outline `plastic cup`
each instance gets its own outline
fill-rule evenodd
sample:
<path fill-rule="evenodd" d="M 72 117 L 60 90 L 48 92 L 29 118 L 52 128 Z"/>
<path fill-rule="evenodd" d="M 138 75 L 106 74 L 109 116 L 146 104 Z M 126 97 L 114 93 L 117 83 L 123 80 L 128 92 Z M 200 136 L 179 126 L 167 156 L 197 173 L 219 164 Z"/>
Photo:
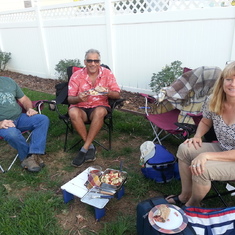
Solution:
<path fill-rule="evenodd" d="M 102 168 L 99 166 L 90 166 L 88 170 L 89 175 L 95 175 L 100 176 L 102 173 Z"/>

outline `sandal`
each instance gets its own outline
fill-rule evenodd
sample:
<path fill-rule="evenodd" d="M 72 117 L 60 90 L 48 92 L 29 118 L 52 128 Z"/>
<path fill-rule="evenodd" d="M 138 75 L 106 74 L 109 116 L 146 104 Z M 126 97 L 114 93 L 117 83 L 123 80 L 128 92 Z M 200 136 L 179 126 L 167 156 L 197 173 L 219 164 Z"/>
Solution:
<path fill-rule="evenodd" d="M 179 195 L 172 195 L 174 196 L 169 196 L 165 197 L 165 200 L 167 200 L 171 199 L 175 202 L 172 203 L 168 202 L 168 203 L 177 205 L 177 206 L 181 207 L 185 205 L 185 203 L 181 202 L 179 198 Z"/>

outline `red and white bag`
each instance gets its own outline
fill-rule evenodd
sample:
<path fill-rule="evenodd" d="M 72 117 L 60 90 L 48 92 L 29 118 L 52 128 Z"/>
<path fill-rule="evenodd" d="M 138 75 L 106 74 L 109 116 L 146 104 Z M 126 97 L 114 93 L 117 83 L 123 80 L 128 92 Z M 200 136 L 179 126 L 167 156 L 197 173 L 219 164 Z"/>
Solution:
<path fill-rule="evenodd" d="M 198 235 L 231 235 L 235 234 L 235 207 L 225 208 L 214 208 L 210 209 L 193 207 L 186 207 L 184 210 L 188 218 L 188 221 Z"/>

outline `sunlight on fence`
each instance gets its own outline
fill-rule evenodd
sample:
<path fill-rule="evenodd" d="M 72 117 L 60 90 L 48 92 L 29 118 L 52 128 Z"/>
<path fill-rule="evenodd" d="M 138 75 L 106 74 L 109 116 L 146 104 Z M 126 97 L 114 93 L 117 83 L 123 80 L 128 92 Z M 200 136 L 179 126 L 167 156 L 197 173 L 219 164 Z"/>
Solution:
<path fill-rule="evenodd" d="M 225 1 L 219 0 L 112 0 L 111 3 L 111 9 L 113 13 L 117 15 L 122 14 L 152 13 L 167 11 L 175 11 L 193 9 L 207 8 L 214 7 L 230 7 L 235 5 L 235 0 L 229 0 Z M 77 18 L 89 16 L 97 16 L 105 14 L 105 1 L 97 1 L 97 0 L 86 2 L 85 0 L 74 3 L 65 4 L 50 6 L 41 6 L 40 10 L 42 19 L 70 18 Z M 22 11 L 11 13 L 12 12 L 4 13 L 0 13 L 0 22 L 9 22 L 34 21 L 36 18 L 35 8 L 28 8 Z"/>

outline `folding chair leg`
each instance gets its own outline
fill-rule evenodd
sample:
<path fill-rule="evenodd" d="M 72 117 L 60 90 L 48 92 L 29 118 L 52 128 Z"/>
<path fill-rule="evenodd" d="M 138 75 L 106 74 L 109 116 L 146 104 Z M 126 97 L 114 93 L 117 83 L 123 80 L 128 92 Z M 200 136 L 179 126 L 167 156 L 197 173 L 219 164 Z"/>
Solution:
<path fill-rule="evenodd" d="M 225 202 L 222 196 L 218 190 L 217 189 L 213 182 L 211 183 L 213 184 L 211 184 L 213 188 L 222 202 L 226 208 L 227 207 L 228 207 L 227 203 Z"/>
<path fill-rule="evenodd" d="M 18 154 L 17 154 L 12 162 L 8 168 L 7 171 L 9 171 L 17 159 L 18 158 Z"/>
<path fill-rule="evenodd" d="M 63 151 L 68 152 L 69 151 L 78 145 L 82 142 L 82 139 L 81 139 L 72 146 L 71 146 L 68 150 L 66 146 L 66 149 Z"/>
<path fill-rule="evenodd" d="M 215 192 L 215 194 L 210 196 L 207 196 L 203 199 L 205 200 L 214 198 L 219 197 L 219 198 L 225 207 L 228 207 L 228 205 L 225 201 L 222 196 L 225 195 L 229 194 L 233 192 L 233 190 L 228 192 L 222 193 L 220 193 L 214 184 L 213 180 L 211 183 L 211 185 L 212 187 Z"/>
<path fill-rule="evenodd" d="M 95 143 L 107 151 L 111 150 L 110 149 L 110 145 L 109 143 L 109 148 L 106 147 L 100 143 L 98 141 L 94 140 Z"/>
<path fill-rule="evenodd" d="M 72 125 L 70 126 L 69 127 L 69 123 L 63 120 L 66 125 L 66 132 L 65 137 L 64 148 L 64 152 L 71 150 L 71 149 L 77 145 L 78 144 L 76 144 L 67 150 L 67 144 L 68 140 L 69 130 L 72 134 L 73 133 L 73 129 Z"/>
<path fill-rule="evenodd" d="M 67 145 L 68 137 L 69 127 L 67 125 L 65 137 L 64 147 L 64 151 L 65 153 L 67 149 Z"/>
<path fill-rule="evenodd" d="M 10 170 L 17 159 L 19 155 L 18 153 L 17 153 L 14 159 L 6 171 L 3 169 L 1 165 L 0 166 L 0 170 L 4 173 Z M 27 132 L 29 133 L 27 139 L 26 137 L 26 141 L 27 143 L 30 138 L 32 134 L 32 132 Z"/>
<path fill-rule="evenodd" d="M 151 121 L 150 124 L 153 130 L 156 137 L 154 138 L 153 142 L 155 142 L 156 138 L 158 142 L 161 146 L 162 145 L 161 141 L 158 135 L 160 135 L 161 132 L 160 130 L 160 133 L 157 133 L 157 132 L 154 125 L 153 125 Z"/>
<path fill-rule="evenodd" d="M 112 136 L 112 131 L 113 130 L 109 129 L 109 149 L 107 150 L 111 150 L 111 146 Z"/>
<path fill-rule="evenodd" d="M 0 169 L 4 174 L 5 172 L 5 171 L 0 164 Z"/>

